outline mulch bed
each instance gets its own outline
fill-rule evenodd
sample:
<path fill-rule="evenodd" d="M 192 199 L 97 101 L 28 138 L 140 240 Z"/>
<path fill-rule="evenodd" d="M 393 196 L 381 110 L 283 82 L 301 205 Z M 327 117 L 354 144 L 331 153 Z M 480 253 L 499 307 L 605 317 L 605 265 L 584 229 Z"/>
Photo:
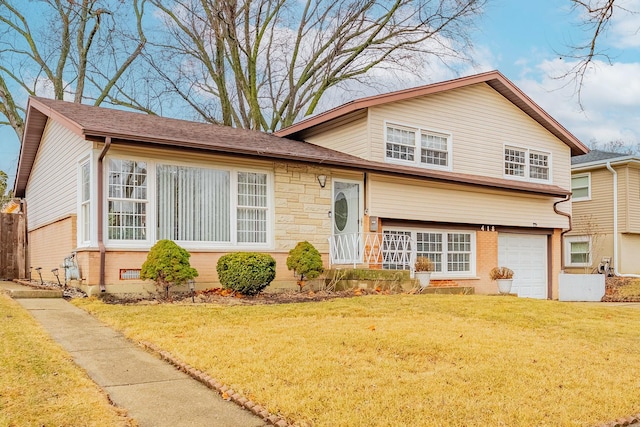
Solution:
<path fill-rule="evenodd" d="M 620 290 L 638 280 L 637 278 L 619 277 L 606 277 L 605 295 L 602 299 L 603 302 L 640 302 L 640 295 L 622 295 Z"/>

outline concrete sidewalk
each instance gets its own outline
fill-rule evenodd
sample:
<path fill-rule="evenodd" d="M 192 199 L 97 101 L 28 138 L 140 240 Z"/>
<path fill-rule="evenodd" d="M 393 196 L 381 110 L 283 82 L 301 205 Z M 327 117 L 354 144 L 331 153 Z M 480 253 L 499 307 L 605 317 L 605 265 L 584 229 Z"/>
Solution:
<path fill-rule="evenodd" d="M 137 421 L 141 427 L 184 426 L 238 426 L 247 427 L 268 425 L 261 419 L 231 402 L 225 401 L 216 393 L 172 366 L 128 341 L 119 333 L 101 323 L 90 315 L 63 299 L 27 299 L 15 300 L 29 311 L 58 344 L 72 355 L 76 364 L 85 370 L 88 374 L 109 396 L 117 406 L 128 410 L 129 415 Z"/>

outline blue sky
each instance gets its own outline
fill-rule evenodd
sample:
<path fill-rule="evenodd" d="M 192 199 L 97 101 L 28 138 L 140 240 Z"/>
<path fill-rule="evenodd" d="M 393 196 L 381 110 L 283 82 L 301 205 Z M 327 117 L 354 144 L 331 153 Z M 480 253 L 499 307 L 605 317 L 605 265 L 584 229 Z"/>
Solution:
<path fill-rule="evenodd" d="M 579 16 L 571 13 L 569 0 L 491 0 L 478 24 L 479 30 L 473 32 L 475 66 L 466 66 L 463 75 L 495 69 L 499 70 L 571 132 L 588 145 L 594 139 L 602 143 L 620 139 L 632 146 L 640 141 L 640 21 L 640 16 L 616 10 L 612 26 L 599 42 L 612 58 L 612 64 L 597 61 L 593 70 L 585 77 L 580 106 L 571 80 L 556 78 L 570 68 L 572 61 L 563 55 L 570 51 L 570 46 L 585 41 L 588 34 L 579 25 Z M 12 130 L 7 127 L 0 127 L 0 169 L 8 172 L 10 184 L 14 180 L 20 144 Z M 429 79 L 415 84 L 422 84 L 457 76 L 445 68 L 432 72 Z M 640 0 L 617 0 L 617 4 L 640 11 Z"/>

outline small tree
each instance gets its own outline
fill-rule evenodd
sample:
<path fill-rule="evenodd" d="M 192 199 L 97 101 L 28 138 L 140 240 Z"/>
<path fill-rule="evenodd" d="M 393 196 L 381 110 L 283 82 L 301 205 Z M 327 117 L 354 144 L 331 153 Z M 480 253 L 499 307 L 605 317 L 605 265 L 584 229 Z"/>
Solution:
<path fill-rule="evenodd" d="M 286 263 L 289 270 L 293 270 L 295 275 L 299 276 L 298 284 L 302 290 L 305 280 L 317 278 L 324 270 L 321 256 L 317 249 L 312 244 L 307 241 L 303 241 L 298 243 L 294 249 L 290 250 Z"/>
<path fill-rule="evenodd" d="M 141 273 L 141 279 L 146 280 L 154 280 L 158 289 L 165 289 L 167 299 L 169 292 L 169 288 L 176 285 L 181 285 L 198 276 L 197 270 L 191 267 L 189 261 L 190 253 L 171 240 L 160 240 L 150 250 L 145 261 L 142 266 Z"/>

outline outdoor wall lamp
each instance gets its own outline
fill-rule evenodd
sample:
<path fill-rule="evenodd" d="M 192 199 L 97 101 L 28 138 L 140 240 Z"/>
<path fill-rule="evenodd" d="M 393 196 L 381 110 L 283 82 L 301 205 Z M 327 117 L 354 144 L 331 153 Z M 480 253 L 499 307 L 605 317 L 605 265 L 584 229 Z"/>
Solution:
<path fill-rule="evenodd" d="M 194 290 L 195 292 L 195 281 L 192 279 L 187 281 L 190 292 L 192 297 L 192 303 L 196 302 L 195 301 Z"/>
<path fill-rule="evenodd" d="M 319 175 L 318 174 L 317 179 L 321 188 L 325 188 L 327 177 L 326 175 Z"/>

